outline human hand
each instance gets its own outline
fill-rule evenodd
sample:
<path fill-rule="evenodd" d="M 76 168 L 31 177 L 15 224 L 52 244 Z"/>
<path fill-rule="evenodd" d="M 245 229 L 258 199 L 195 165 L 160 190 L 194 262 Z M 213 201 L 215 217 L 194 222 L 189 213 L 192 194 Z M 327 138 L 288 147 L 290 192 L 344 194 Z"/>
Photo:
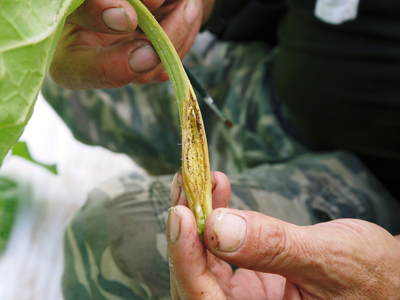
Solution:
<path fill-rule="evenodd" d="M 271 300 L 284 299 L 288 300 L 309 299 L 400 299 L 400 243 L 386 231 L 377 225 L 364 221 L 352 219 L 342 219 L 310 226 L 296 226 L 256 212 L 221 208 L 215 210 L 207 219 L 203 244 L 198 234 L 195 220 L 190 210 L 186 206 L 178 205 L 170 210 L 168 225 L 169 252 L 171 264 L 171 295 L 174 300 L 195 299 L 237 299 L 243 300 L 262 299 Z M 213 180 L 218 190 L 214 190 L 213 197 L 217 197 L 219 205 L 228 202 L 230 186 L 226 179 L 218 181 L 221 175 Z M 175 182 L 172 198 L 179 196 L 178 204 L 185 204 L 184 194 L 179 192 Z M 230 264 L 241 267 L 233 272 Z"/>
<path fill-rule="evenodd" d="M 50 73 L 55 82 L 64 87 L 73 89 L 104 88 L 120 87 L 131 82 L 143 83 L 169 79 L 163 68 L 156 53 L 142 32 L 137 27 L 137 16 L 135 11 L 126 0 L 86 0 L 67 20 L 50 69 Z M 204 6 L 202 0 L 141 0 L 152 11 L 170 38 L 181 58 L 186 54 L 192 45 L 202 23 L 205 12 L 209 10 L 210 1 L 206 1 Z"/>

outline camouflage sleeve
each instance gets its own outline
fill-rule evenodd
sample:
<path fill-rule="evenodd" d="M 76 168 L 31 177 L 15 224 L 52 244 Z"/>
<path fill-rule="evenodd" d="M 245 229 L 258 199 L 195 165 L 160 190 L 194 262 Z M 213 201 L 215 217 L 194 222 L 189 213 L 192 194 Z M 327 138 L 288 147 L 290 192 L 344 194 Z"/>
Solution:
<path fill-rule="evenodd" d="M 177 170 L 180 162 L 179 145 L 178 116 L 173 97 L 167 84 L 128 86 L 119 89 L 81 90 L 76 91 L 63 89 L 54 84 L 50 78 L 46 78 L 42 91 L 45 98 L 63 119 L 70 128 L 77 139 L 85 143 L 93 145 L 100 145 L 113 151 L 127 154 L 150 173 L 156 174 L 169 173 Z"/>

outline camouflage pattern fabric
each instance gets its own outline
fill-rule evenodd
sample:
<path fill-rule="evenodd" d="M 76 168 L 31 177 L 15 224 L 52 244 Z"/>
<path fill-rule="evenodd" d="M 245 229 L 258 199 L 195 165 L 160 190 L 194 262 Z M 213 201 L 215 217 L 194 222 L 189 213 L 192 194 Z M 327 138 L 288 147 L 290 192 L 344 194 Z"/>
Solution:
<path fill-rule="evenodd" d="M 123 88 L 92 91 L 69 91 L 58 88 L 48 80 L 44 87 L 43 94 L 71 128 L 78 139 L 89 144 L 102 145 L 114 151 L 127 153 L 153 176 L 133 173 L 114 178 L 95 188 L 90 194 L 87 202 L 66 230 L 65 241 L 65 270 L 63 280 L 63 292 L 66 300 L 169 299 L 169 273 L 166 249 L 165 223 L 169 206 L 169 191 L 172 174 L 179 170 L 180 158 L 178 118 L 170 84 L 135 86 L 131 85 Z M 344 152 L 312 153 L 286 134 L 275 117 L 270 95 L 270 88 L 266 75 L 269 70 L 271 57 L 265 45 L 258 43 L 244 43 L 216 42 L 212 37 L 202 35 L 185 62 L 203 84 L 219 106 L 235 125 L 231 130 L 227 128 L 202 104 L 213 168 L 228 173 L 231 179 L 233 192 L 230 207 L 255 210 L 296 224 L 303 225 L 344 217 L 364 219 L 378 224 L 394 232 L 399 232 L 398 205 L 354 155 Z"/>
<path fill-rule="evenodd" d="M 65 269 L 63 281 L 63 292 L 66 300 L 96 299 L 100 300 L 157 299 L 169 299 L 169 270 L 167 254 L 167 242 L 164 234 L 169 202 L 169 190 L 172 176 L 151 177 L 132 173 L 110 180 L 92 191 L 86 204 L 75 218 L 67 230 L 65 242 Z M 389 226 L 388 222 L 396 220 L 398 212 L 391 199 L 354 156 L 339 152 L 322 155 L 306 154 L 288 162 L 271 165 L 262 165 L 231 178 L 233 195 L 230 201 L 230 207 L 256 210 L 277 218 L 301 225 L 342 217 L 361 218 Z"/>
<path fill-rule="evenodd" d="M 187 57 L 185 64 L 206 88 L 216 103 L 235 125 L 232 129 L 227 128 L 203 102 L 200 103 L 210 147 L 212 168 L 232 174 L 236 174 L 248 168 L 269 162 L 284 161 L 298 153 L 301 147 L 288 137 L 281 129 L 272 113 L 272 109 L 269 103 L 268 83 L 264 80 L 269 68 L 270 57 L 265 44 L 255 42 L 246 44 L 226 43 L 216 43 L 210 35 L 202 35 L 198 41 L 197 46 Z M 150 174 L 154 175 L 171 174 L 178 170 L 181 162 L 180 155 L 180 131 L 178 121 L 178 111 L 170 83 L 139 85 L 131 85 L 118 89 L 75 91 L 61 89 L 47 80 L 42 91 L 44 96 L 65 121 L 72 130 L 76 138 L 87 144 L 101 145 L 113 151 L 127 154 Z"/>

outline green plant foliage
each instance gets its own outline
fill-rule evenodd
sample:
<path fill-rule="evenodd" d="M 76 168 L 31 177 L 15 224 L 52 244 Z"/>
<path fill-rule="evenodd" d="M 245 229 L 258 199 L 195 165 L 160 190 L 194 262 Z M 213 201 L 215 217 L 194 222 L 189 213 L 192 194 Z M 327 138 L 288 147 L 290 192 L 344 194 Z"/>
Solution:
<path fill-rule="evenodd" d="M 0 255 L 4 250 L 8 242 L 16 216 L 19 202 L 18 186 L 16 182 L 8 178 L 0 176 Z"/>
<path fill-rule="evenodd" d="M 44 77 L 47 71 L 55 49 L 56 43 L 60 34 L 67 15 L 79 6 L 84 0 L 0 0 L 0 7 L 0 165 L 5 156 L 21 135 L 32 113 L 34 105 Z"/>
<path fill-rule="evenodd" d="M 33 158 L 28 147 L 27 143 L 23 141 L 20 141 L 16 143 L 12 149 L 12 154 L 19 157 L 23 158 L 28 161 L 32 163 L 42 167 L 46 169 L 50 172 L 56 175 L 58 174 L 57 165 L 53 164 L 51 165 L 40 162 Z"/>

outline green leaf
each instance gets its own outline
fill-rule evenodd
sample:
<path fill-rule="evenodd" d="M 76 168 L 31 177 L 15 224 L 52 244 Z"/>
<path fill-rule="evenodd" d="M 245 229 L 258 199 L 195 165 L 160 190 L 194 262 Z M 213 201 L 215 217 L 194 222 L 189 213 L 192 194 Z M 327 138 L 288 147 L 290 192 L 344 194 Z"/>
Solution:
<path fill-rule="evenodd" d="M 17 212 L 19 199 L 18 192 L 18 187 L 16 182 L 8 178 L 0 176 L 0 255 L 6 247 L 8 241 L 15 221 Z"/>
<path fill-rule="evenodd" d="M 0 7 L 0 164 L 10 149 L 19 139 L 32 113 L 34 105 L 44 77 L 53 56 L 56 45 L 67 15 L 79 6 L 84 0 L 0 0 Z"/>
<path fill-rule="evenodd" d="M 46 169 L 50 172 L 56 175 L 58 174 L 57 165 L 53 164 L 51 165 L 40 162 L 33 158 L 28 147 L 27 143 L 22 141 L 20 141 L 16 143 L 12 149 L 12 153 L 14 156 L 18 156 L 27 160 Z"/>

